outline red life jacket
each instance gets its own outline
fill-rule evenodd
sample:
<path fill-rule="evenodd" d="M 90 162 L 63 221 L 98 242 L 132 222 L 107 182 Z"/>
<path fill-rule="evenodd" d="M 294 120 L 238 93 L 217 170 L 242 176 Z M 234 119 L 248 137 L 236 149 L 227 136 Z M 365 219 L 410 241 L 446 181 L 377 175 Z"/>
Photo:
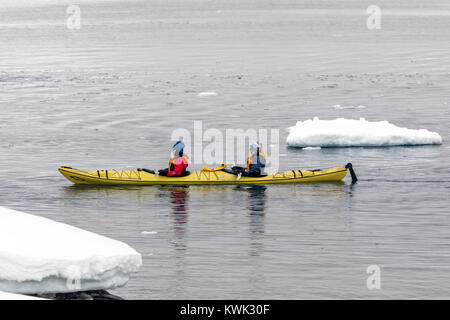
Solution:
<path fill-rule="evenodd" d="M 177 176 L 181 175 L 185 168 L 187 168 L 188 164 L 185 158 L 183 157 L 179 157 L 175 159 L 170 161 L 169 168 L 169 170 L 167 176 Z"/>

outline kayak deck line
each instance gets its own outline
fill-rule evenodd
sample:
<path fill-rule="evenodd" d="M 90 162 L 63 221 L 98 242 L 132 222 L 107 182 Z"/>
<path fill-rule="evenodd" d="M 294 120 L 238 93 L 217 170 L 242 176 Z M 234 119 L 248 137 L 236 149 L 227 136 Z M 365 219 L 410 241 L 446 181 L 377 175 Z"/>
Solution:
<path fill-rule="evenodd" d="M 298 174 L 293 170 L 271 174 L 259 177 L 248 177 L 242 176 L 238 181 L 234 174 L 223 171 L 195 171 L 186 176 L 178 177 L 171 177 L 161 176 L 141 170 L 126 170 L 122 171 L 112 170 L 106 170 L 84 171 L 67 167 L 59 167 L 58 170 L 64 177 L 75 184 L 94 185 L 193 185 L 210 184 L 214 185 L 239 184 L 266 184 L 289 183 L 322 182 L 333 182 L 340 181 L 345 178 L 348 168 L 350 171 L 351 163 L 349 167 L 339 167 L 322 170 L 298 170 L 301 175 Z"/>

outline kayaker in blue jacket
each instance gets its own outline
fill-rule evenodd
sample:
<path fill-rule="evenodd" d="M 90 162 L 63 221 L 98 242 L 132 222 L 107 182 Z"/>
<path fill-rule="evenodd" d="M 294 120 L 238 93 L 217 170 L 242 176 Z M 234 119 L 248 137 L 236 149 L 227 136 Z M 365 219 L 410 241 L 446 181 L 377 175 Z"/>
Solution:
<path fill-rule="evenodd" d="M 245 170 L 241 171 L 238 175 L 237 180 L 239 180 L 242 176 L 257 177 L 262 175 L 264 168 L 266 164 L 266 157 L 262 151 L 262 146 L 260 142 L 255 142 L 250 145 L 249 149 L 250 151 L 250 155 L 247 160 L 247 166 Z"/>

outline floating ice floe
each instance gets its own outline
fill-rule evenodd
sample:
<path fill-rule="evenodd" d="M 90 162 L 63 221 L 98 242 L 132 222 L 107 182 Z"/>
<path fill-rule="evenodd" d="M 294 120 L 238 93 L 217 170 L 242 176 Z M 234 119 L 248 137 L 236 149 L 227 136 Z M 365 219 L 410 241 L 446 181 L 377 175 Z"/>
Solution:
<path fill-rule="evenodd" d="M 196 95 L 199 97 L 207 97 L 218 96 L 218 93 L 214 92 L 201 92 Z"/>
<path fill-rule="evenodd" d="M 338 105 L 333 105 L 333 108 L 341 110 L 348 109 L 363 109 L 367 107 L 363 105 L 358 105 L 356 106 L 352 105 L 344 106 L 337 104 Z"/>
<path fill-rule="evenodd" d="M 436 144 L 442 144 L 442 138 L 438 133 L 429 131 L 425 129 L 418 130 L 399 127 L 386 121 L 379 121 L 371 122 L 361 118 L 357 120 L 341 118 L 333 120 L 321 120 L 315 116 L 314 120 L 298 121 L 296 125 L 287 129 L 289 133 L 286 141 L 288 146 L 295 147 L 335 147 L 368 146 L 372 147 L 379 146 L 423 145 Z"/>
<path fill-rule="evenodd" d="M 159 232 L 155 231 L 142 231 L 141 234 L 146 235 L 151 235 L 156 234 Z"/>
<path fill-rule="evenodd" d="M 27 294 L 59 293 L 117 288 L 125 285 L 129 279 L 131 273 L 137 272 L 142 263 L 141 255 L 126 244 L 103 236 L 45 218 L 5 208 L 0 206 L 0 290 L 8 292 Z"/>

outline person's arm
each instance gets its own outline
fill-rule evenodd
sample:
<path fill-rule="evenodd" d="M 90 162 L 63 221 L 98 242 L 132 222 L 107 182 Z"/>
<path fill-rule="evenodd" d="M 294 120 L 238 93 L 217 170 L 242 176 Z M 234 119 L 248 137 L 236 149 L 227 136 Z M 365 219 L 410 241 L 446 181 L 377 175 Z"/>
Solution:
<path fill-rule="evenodd" d="M 183 159 L 185 160 L 186 166 L 186 168 L 189 164 L 189 160 L 188 162 L 189 158 L 186 154 L 183 154 Z"/>

